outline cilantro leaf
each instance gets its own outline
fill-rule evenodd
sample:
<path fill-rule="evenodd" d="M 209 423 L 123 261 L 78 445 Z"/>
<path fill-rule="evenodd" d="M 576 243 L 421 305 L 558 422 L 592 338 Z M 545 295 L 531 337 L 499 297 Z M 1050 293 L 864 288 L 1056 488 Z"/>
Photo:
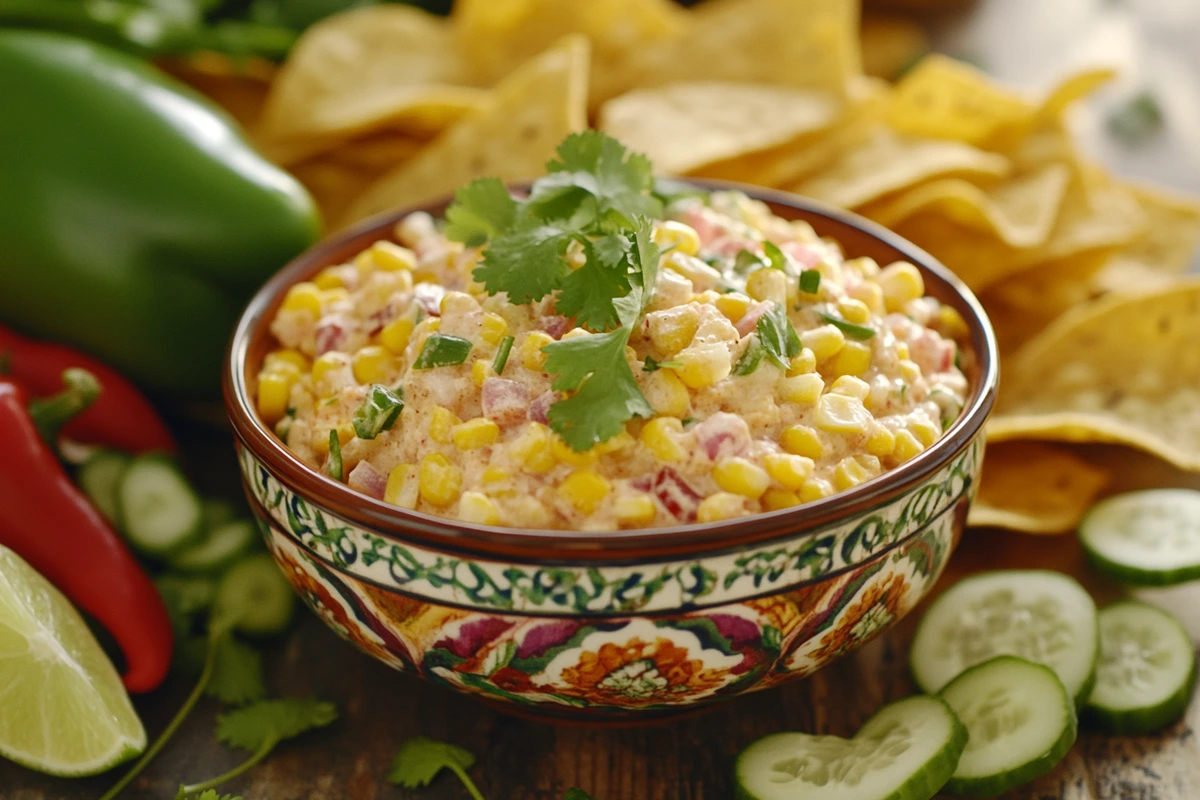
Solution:
<path fill-rule="evenodd" d="M 781 368 L 787 369 L 791 358 L 798 354 L 802 348 L 801 342 L 789 319 L 783 306 L 775 302 L 769 310 L 759 318 L 756 329 L 765 357 Z"/>
<path fill-rule="evenodd" d="M 224 636 L 212 643 L 216 650 L 213 672 L 204 692 L 226 704 L 237 705 L 262 698 L 266 693 L 261 655 L 258 650 L 230 636 Z"/>
<path fill-rule="evenodd" d="M 641 218 L 636 221 L 633 233 L 633 248 L 630 256 L 642 288 L 638 313 L 633 319 L 624 321 L 628 326 L 636 322 L 636 318 L 645 312 L 653 298 L 653 293 L 656 282 L 662 250 L 653 240 L 653 226 L 649 219 Z"/>
<path fill-rule="evenodd" d="M 551 387 L 556 390 L 576 391 L 572 396 L 551 406 L 548 412 L 549 425 L 574 451 L 583 451 L 620 433 L 626 421 L 635 416 L 650 417 L 654 412 L 638 386 L 625 356 L 625 347 L 630 334 L 630 327 L 622 327 L 608 333 L 594 334 L 548 344 L 542 349 L 547 355 L 545 371 L 556 376 Z"/>
<path fill-rule="evenodd" d="M 460 242 L 469 247 L 479 246 L 512 228 L 516 221 L 520 207 L 518 203 L 509 193 L 503 182 L 496 178 L 480 178 L 457 190 L 454 201 L 446 210 L 445 234 L 449 240 Z"/>
<path fill-rule="evenodd" d="M 665 207 L 680 200 L 694 197 L 698 198 L 706 196 L 708 192 L 703 188 L 675 179 L 656 177 L 653 182 L 652 193 Z"/>
<path fill-rule="evenodd" d="M 218 739 L 228 745 L 252 751 L 258 751 L 274 743 L 295 737 L 309 730 L 330 724 L 338 717 L 334 704 L 306 698 L 264 700 L 221 714 L 219 718 L 216 733 Z"/>
<path fill-rule="evenodd" d="M 736 376 L 746 376 L 752 374 L 757 370 L 767 352 L 761 342 L 761 337 L 756 333 L 750 337 L 746 347 L 732 369 L 732 374 Z"/>
<path fill-rule="evenodd" d="M 380 384 L 374 384 L 369 388 L 365 399 L 353 415 L 352 420 L 356 435 L 361 439 L 368 440 L 376 438 L 379 434 L 392 428 L 399 417 L 404 407 L 404 403 L 400 394 Z"/>
<path fill-rule="evenodd" d="M 620 323 L 613 300 L 625 296 L 630 291 L 628 254 L 631 244 L 625 236 L 610 234 L 593 241 L 586 238 L 581 239 L 586 261 L 583 265 L 566 276 L 556 302 L 557 313 L 575 318 L 577 324 L 601 332 Z"/>
<path fill-rule="evenodd" d="M 637 216 L 662 216 L 662 203 L 649 193 L 653 185 L 652 165 L 643 154 L 631 153 L 617 140 L 598 131 L 590 130 L 568 136 L 557 148 L 557 158 L 547 164 L 548 175 L 534 183 L 529 202 L 531 212 L 541 218 L 570 219 L 587 224 L 595 223 L 608 230 L 618 227 L 630 227 Z"/>
<path fill-rule="evenodd" d="M 682 366 L 681 362 L 669 360 L 660 362 L 656 360 L 648 354 L 643 361 L 643 371 L 648 372 L 653 372 L 663 368 L 678 368 Z"/>
<path fill-rule="evenodd" d="M 388 781 L 406 788 L 417 788 L 428 786 L 441 770 L 449 769 L 455 773 L 475 800 L 482 800 L 482 795 L 465 771 L 475 763 L 475 758 L 469 751 L 455 745 L 430 739 L 423 735 L 404 741 L 393 760 L 387 777 Z"/>
<path fill-rule="evenodd" d="M 563 798 L 563 800 L 595 800 L 588 793 L 577 787 L 573 787 L 568 789 Z"/>
<path fill-rule="evenodd" d="M 735 273 L 746 273 L 754 269 L 767 266 L 767 262 L 759 255 L 747 249 L 742 249 L 735 255 L 734 266 Z"/>
<path fill-rule="evenodd" d="M 209 789 L 200 794 L 195 800 L 243 800 L 242 796 L 225 795 L 221 795 L 213 789 Z"/>
<path fill-rule="evenodd" d="M 524 304 L 539 300 L 557 289 L 569 269 L 564 258 L 568 244 L 576 235 L 560 227 L 543 225 L 496 238 L 484 252 L 482 263 L 473 272 L 474 279 L 484 285 L 490 295 L 506 292 L 511 303 Z"/>

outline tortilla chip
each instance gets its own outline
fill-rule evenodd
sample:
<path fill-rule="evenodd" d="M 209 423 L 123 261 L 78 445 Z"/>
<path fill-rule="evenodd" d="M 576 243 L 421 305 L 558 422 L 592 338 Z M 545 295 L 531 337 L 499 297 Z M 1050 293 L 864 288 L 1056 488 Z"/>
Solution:
<path fill-rule="evenodd" d="M 389 131 L 382 131 L 346 142 L 326 154 L 331 160 L 352 167 L 375 171 L 377 175 L 401 165 L 417 154 L 429 141 Z"/>
<path fill-rule="evenodd" d="M 930 50 L 929 38 L 922 26 L 909 18 L 870 13 L 863 15 L 860 37 L 864 72 L 868 75 L 889 80 L 895 79 L 906 69 L 913 65 Z"/>
<path fill-rule="evenodd" d="M 999 177 L 1009 172 L 1009 161 L 1002 156 L 982 151 L 961 142 L 913 138 L 899 135 L 880 125 L 867 142 L 846 152 L 829 168 L 793 187 L 792 191 L 838 206 L 853 208 L 928 179 L 952 174 Z"/>
<path fill-rule="evenodd" d="M 790 185 L 816 172 L 835 160 L 844 152 L 862 144 L 871 137 L 884 106 L 886 87 L 877 80 L 865 78 L 855 82 L 851 90 L 851 98 L 838 121 L 829 128 L 805 134 L 778 146 L 703 166 L 693 171 L 692 175 L 776 187 Z"/>
<path fill-rule="evenodd" d="M 255 138 L 274 161 L 288 163 L 280 154 L 297 140 L 339 136 L 344 139 L 384 127 L 420 136 L 431 136 L 483 101 L 485 91 L 467 86 L 470 71 L 459 55 L 453 31 L 443 19 L 408 6 L 387 4 L 352 10 L 320 21 L 303 35 L 284 64 L 268 98 Z"/>
<path fill-rule="evenodd" d="M 224 54 L 212 52 L 200 52 L 187 57 L 156 62 L 161 69 L 188 84 L 224 109 L 244 128 L 251 129 L 260 117 L 277 68 L 274 64 L 266 60 L 254 58 L 239 62 Z"/>
<path fill-rule="evenodd" d="M 387 174 L 370 186 L 341 219 L 342 226 L 390 208 L 417 204 L 445 196 L 474 179 L 485 176 L 511 180 L 527 179 L 543 172 L 560 142 L 570 133 L 585 129 L 588 61 L 588 42 L 583 36 L 570 36 L 513 73 L 496 87 L 487 103 L 464 117 L 403 166 Z"/>
<path fill-rule="evenodd" d="M 988 445 L 984 462 L 979 492 L 969 511 L 968 525 L 999 527 L 1035 534 L 1055 534 L 1073 531 L 1111 479 L 1110 473 L 1062 448 L 1027 441 Z"/>
<path fill-rule="evenodd" d="M 1039 117 L 1058 120 L 1070 106 L 1089 95 L 1112 80 L 1116 75 L 1115 70 L 1108 68 L 1094 68 L 1071 75 L 1060 82 L 1048 92 L 1038 111 Z"/>
<path fill-rule="evenodd" d="M 958 177 L 931 181 L 860 209 L 860 213 L 890 228 L 922 211 L 940 215 L 969 228 L 992 234 L 1011 247 L 1032 247 L 1042 244 L 1050 235 L 1070 179 L 1070 171 L 1064 164 L 1051 164 L 1026 174 L 1012 177 L 984 189 Z"/>
<path fill-rule="evenodd" d="M 981 144 L 1005 128 L 1026 125 L 1033 119 L 1036 109 L 1032 104 L 1019 95 L 1002 88 L 984 73 L 962 62 L 940 55 L 931 55 L 923 60 L 897 84 L 887 112 L 887 122 L 899 133 L 911 136 L 949 139 L 972 144 Z"/>
<path fill-rule="evenodd" d="M 708 0 L 689 14 L 690 23 L 656 46 L 637 50 L 627 67 L 621 83 L 625 88 L 658 86 L 683 81 L 730 81 L 773 84 L 830 92 L 842 98 L 848 95 L 853 79 L 862 73 L 858 34 L 858 2 L 854 0 Z"/>
<path fill-rule="evenodd" d="M 1200 471 L 1200 334 L 1200 279 L 1191 279 L 1158 291 L 1132 295 L 1111 295 L 1064 315 L 1018 353 L 1007 366 L 996 413 L 987 429 L 990 441 L 1020 438 L 1072 441 L 1098 441 L 1122 443 L 1151 452 L 1183 469 Z"/>
<path fill-rule="evenodd" d="M 648 155 L 659 173 L 681 174 L 714 162 L 756 152 L 825 128 L 833 122 L 840 110 L 840 102 L 830 94 L 776 86 L 735 83 L 681 83 L 630 92 L 606 103 L 601 110 L 599 127 L 635 151 Z"/>
<path fill-rule="evenodd" d="M 304 184 L 316 202 L 327 225 L 341 218 L 352 204 L 379 175 L 376 170 L 341 163 L 325 155 L 303 161 L 290 167 L 289 171 Z"/>
<path fill-rule="evenodd" d="M 628 65 L 640 51 L 653 48 L 688 27 L 690 14 L 671 0 L 589 0 L 585 3 L 564 2 L 560 0 L 457 0 L 451 16 L 463 52 L 473 68 L 477 80 L 485 84 L 494 84 L 520 65 L 570 33 L 584 33 L 591 42 L 591 104 L 596 107 L 604 100 L 634 88 L 628 80 Z"/>
<path fill-rule="evenodd" d="M 1200 201 L 1154 188 L 1130 187 L 1148 221 L 1143 234 L 1127 247 L 1115 254 L 1093 279 L 1093 288 L 1099 292 L 1120 291 L 1164 286 L 1186 271 L 1194 262 L 1200 242 Z"/>

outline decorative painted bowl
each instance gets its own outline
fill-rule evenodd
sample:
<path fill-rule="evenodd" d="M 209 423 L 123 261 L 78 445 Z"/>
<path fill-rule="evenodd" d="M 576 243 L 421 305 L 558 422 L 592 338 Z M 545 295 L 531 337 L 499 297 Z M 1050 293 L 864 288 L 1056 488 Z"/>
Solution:
<path fill-rule="evenodd" d="M 835 237 L 850 256 L 870 256 L 883 264 L 904 258 L 922 269 L 928 293 L 958 309 L 970 328 L 969 393 L 964 412 L 942 439 L 913 460 L 854 489 L 799 507 L 724 522 L 605 533 L 489 527 L 408 511 L 365 496 L 313 470 L 294 456 L 256 415 L 252 399 L 257 370 L 270 345 L 269 323 L 288 286 L 347 258 L 389 232 L 410 209 L 387 214 L 325 241 L 290 264 L 258 293 L 236 327 L 224 379 L 226 406 L 238 438 L 238 455 L 246 490 L 275 559 L 306 603 L 338 634 L 392 667 L 529 715 L 590 721 L 635 721 L 670 715 L 806 676 L 881 633 L 911 610 L 933 586 L 959 539 L 977 483 L 984 451 L 983 426 L 995 398 L 998 371 L 993 333 L 981 307 L 966 287 L 928 254 L 866 220 L 797 197 L 733 184 L 698 182 L 710 188 L 734 188 L 764 201 L 783 218 L 808 220 L 819 234 Z M 445 203 L 424 208 L 437 216 Z"/>

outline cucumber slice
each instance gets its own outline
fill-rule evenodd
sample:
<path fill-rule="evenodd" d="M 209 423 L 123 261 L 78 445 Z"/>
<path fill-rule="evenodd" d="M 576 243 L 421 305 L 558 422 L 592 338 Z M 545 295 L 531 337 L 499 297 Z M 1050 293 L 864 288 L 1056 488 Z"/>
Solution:
<path fill-rule="evenodd" d="M 208 531 L 198 543 L 188 546 L 169 557 L 169 566 L 184 572 L 217 572 L 236 561 L 252 544 L 256 535 L 255 525 L 248 520 L 236 520 L 221 525 Z"/>
<path fill-rule="evenodd" d="M 106 519 L 114 525 L 118 524 L 119 514 L 117 491 L 120 481 L 131 460 L 126 454 L 110 450 L 99 450 L 91 455 L 79 468 L 76 477 L 81 489 Z"/>
<path fill-rule="evenodd" d="M 1054 671 L 1043 665 L 1004 654 L 966 670 L 942 690 L 941 695 L 968 731 L 968 743 L 946 788 L 949 793 L 973 797 L 994 797 L 1048 772 L 1060 761 L 1075 741 L 1077 730 L 1076 712 L 1072 698 Z"/>
<path fill-rule="evenodd" d="M 202 507 L 196 495 L 173 462 L 161 455 L 144 455 L 134 459 L 123 474 L 118 486 L 118 503 L 124 531 L 134 548 L 149 556 L 162 557 L 177 551 L 194 541 L 201 533 L 203 520 Z"/>
<path fill-rule="evenodd" d="M 1109 498 L 1095 505 L 1080 524 L 1079 535 L 1086 554 L 1098 570 L 1117 580 L 1136 585 L 1171 585 L 1200 578 L 1200 492 L 1186 489 L 1159 489 L 1127 493 Z"/>
<path fill-rule="evenodd" d="M 237 618 L 236 629 L 251 635 L 268 635 L 282 632 L 287 628 L 293 615 L 295 595 L 270 555 L 258 554 L 243 559 L 230 568 L 218 586 L 212 612 L 213 616 Z"/>
<path fill-rule="evenodd" d="M 1179 719 L 1187 709 L 1193 691 L 1196 661 L 1193 645 L 1187 632 L 1175 617 L 1160 608 L 1138 601 L 1122 601 L 1103 609 L 1099 615 L 1101 653 L 1096 683 L 1085 709 L 1085 719 L 1107 732 L 1121 734 L 1146 734 L 1166 726 Z"/>
<path fill-rule="evenodd" d="M 927 693 L 936 693 L 965 669 L 1001 654 L 1016 655 L 1048 666 L 1055 671 L 1078 704 L 1085 702 L 1094 680 L 1098 643 L 1096 608 L 1089 594 L 1073 579 L 1060 573 L 1036 570 L 993 571 L 961 580 L 936 599 L 919 623 L 910 652 L 910 666 L 917 684 Z"/>
<path fill-rule="evenodd" d="M 927 800 L 933 797 L 951 776 L 967 741 L 966 731 L 944 702 L 930 696 L 914 696 L 886 706 L 869 719 L 852 739 L 783 732 L 758 739 L 739 754 L 735 767 L 736 797 L 740 800 L 881 800 Z"/>
<path fill-rule="evenodd" d="M 236 521 L 237 513 L 233 505 L 227 501 L 222 499 L 206 498 L 201 501 L 204 528 L 210 531 L 228 522 Z"/>

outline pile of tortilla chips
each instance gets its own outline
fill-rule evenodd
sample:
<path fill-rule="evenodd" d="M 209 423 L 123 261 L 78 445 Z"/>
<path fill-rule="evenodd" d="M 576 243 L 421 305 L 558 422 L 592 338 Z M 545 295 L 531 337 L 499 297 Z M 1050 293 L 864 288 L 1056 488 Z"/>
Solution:
<path fill-rule="evenodd" d="M 1200 470 L 1200 284 L 1183 278 L 1200 236 L 1200 203 L 1116 179 L 1079 157 L 1064 118 L 1073 104 L 1112 77 L 1105 69 L 1077 74 L 1037 99 L 1011 91 L 973 67 L 939 56 L 924 57 L 893 86 L 864 73 L 862 46 L 874 74 L 888 74 L 926 47 L 919 30 L 902 22 L 874 19 L 862 29 L 854 0 L 709 0 L 688 11 L 667 0 L 459 0 L 447 20 L 401 5 L 369 6 L 328 19 L 309 30 L 274 77 L 252 132 L 264 151 L 310 186 L 333 230 L 386 210 L 438 198 L 482 174 L 517 180 L 539 175 L 557 143 L 569 133 L 594 124 L 650 156 L 659 172 L 736 180 L 792 191 L 854 210 L 899 232 L 942 260 L 978 294 L 994 321 L 1003 357 L 1001 398 L 988 434 L 992 442 L 973 522 L 1039 532 L 1070 530 L 1112 477 L 1057 442 L 1115 442 L 1147 450 L 1186 470 Z"/>

